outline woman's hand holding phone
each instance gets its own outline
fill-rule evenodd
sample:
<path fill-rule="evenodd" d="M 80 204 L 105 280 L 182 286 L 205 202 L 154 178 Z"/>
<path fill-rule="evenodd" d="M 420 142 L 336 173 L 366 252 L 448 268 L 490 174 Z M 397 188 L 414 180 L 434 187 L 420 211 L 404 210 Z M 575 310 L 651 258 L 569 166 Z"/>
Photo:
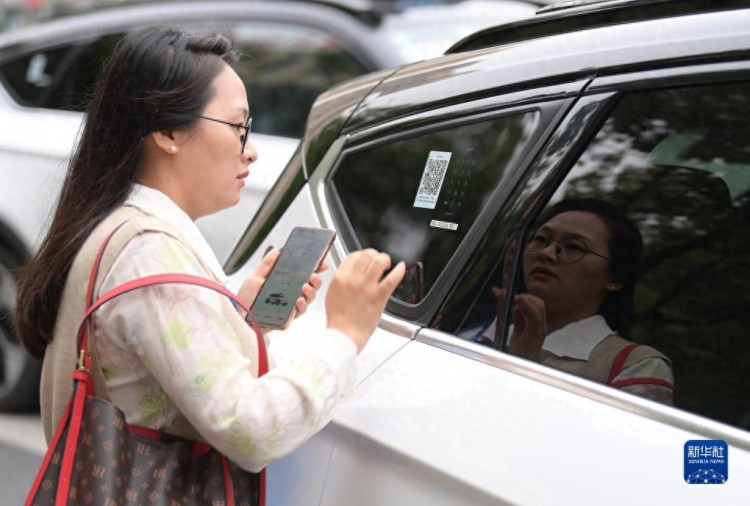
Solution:
<path fill-rule="evenodd" d="M 328 269 L 328 265 L 326 263 L 322 263 L 306 284 L 302 288 L 302 295 L 297 299 L 296 304 L 297 312 L 294 318 L 298 317 L 306 311 L 308 306 L 314 300 L 318 290 L 322 287 L 323 281 L 319 273 L 323 272 Z"/>
<path fill-rule="evenodd" d="M 390 255 L 371 249 L 352 252 L 344 260 L 335 273 L 327 292 L 326 299 L 327 327 L 348 335 L 357 347 L 358 351 L 362 350 L 377 326 L 389 297 L 401 281 L 405 272 L 405 264 L 401 262 L 389 273 L 384 277 L 384 273 L 391 267 Z"/>
<path fill-rule="evenodd" d="M 257 323 L 268 328 L 283 329 L 287 328 L 293 319 L 300 311 L 304 312 L 309 302 L 315 297 L 316 288 L 323 283 L 314 275 L 322 270 L 323 261 L 336 235 L 335 231 L 329 229 L 310 227 L 295 227 L 287 239 L 271 270 L 267 275 L 250 309 Z"/>
<path fill-rule="evenodd" d="M 273 267 L 280 255 L 280 250 L 273 248 L 264 256 L 261 262 L 248 276 L 244 281 L 239 290 L 237 295 L 241 301 L 245 303 L 247 307 L 250 307 L 257 297 L 262 287 L 270 273 Z"/>
<path fill-rule="evenodd" d="M 253 304 L 265 282 L 279 258 L 280 254 L 280 250 L 274 247 L 264 256 L 261 262 L 251 273 L 242 284 L 238 293 L 238 297 L 249 307 Z M 303 314 L 315 298 L 317 292 L 322 286 L 323 281 L 319 273 L 323 272 L 328 269 L 328 265 L 323 262 L 302 288 L 301 296 L 296 301 L 296 307 L 297 311 L 296 316 Z"/>
<path fill-rule="evenodd" d="M 390 256 L 372 249 L 352 252 L 345 258 L 334 275 L 327 293 L 326 300 L 327 326 L 343 333 L 350 337 L 359 351 L 363 349 L 378 323 L 389 297 L 403 279 L 405 272 L 405 265 L 402 261 L 384 277 L 385 272 L 392 266 Z M 238 294 L 241 300 L 251 303 L 256 300 L 280 256 L 279 249 L 272 249 L 242 284 Z M 322 286 L 322 278 L 317 274 L 327 269 L 327 265 L 323 263 L 302 287 L 301 296 L 296 299 L 297 314 L 303 313 L 315 297 L 318 289 Z"/>

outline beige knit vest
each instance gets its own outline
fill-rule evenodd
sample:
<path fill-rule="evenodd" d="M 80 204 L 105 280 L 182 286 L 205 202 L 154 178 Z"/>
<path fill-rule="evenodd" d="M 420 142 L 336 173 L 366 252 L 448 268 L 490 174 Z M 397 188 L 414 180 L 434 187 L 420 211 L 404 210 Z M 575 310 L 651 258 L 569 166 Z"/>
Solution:
<path fill-rule="evenodd" d="M 85 242 L 75 258 L 67 278 L 57 316 L 53 340 L 45 352 L 41 380 L 41 413 L 46 438 L 49 442 L 71 397 L 73 384 L 72 376 L 77 360 L 77 334 L 85 313 L 86 291 L 95 258 L 106 237 L 119 225 L 124 223 L 112 237 L 103 254 L 96 279 L 94 295 L 99 295 L 100 286 L 115 261 L 128 242 L 138 234 L 149 231 L 163 232 L 180 241 L 190 249 L 189 245 L 175 228 L 163 220 L 150 216 L 131 206 L 122 206 L 114 211 L 97 226 Z M 93 363 L 92 372 L 97 397 L 110 400 L 95 351 L 96 347 L 90 334 L 89 345 Z M 172 434 L 196 440 L 203 440 L 184 417 L 179 416 L 165 431 Z M 254 353 L 257 360 L 257 345 Z M 205 268 L 206 272 L 211 273 L 211 269 Z"/>

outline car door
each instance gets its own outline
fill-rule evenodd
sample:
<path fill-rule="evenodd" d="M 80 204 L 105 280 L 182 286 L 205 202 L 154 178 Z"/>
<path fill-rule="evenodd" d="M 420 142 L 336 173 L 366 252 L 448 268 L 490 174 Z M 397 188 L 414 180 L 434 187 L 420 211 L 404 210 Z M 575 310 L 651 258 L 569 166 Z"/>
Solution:
<path fill-rule="evenodd" d="M 380 327 L 359 359 L 360 368 L 356 395 L 341 407 L 330 425 L 301 449 L 269 467 L 269 500 L 302 505 L 322 489 L 322 504 L 584 504 L 680 501 L 695 505 L 705 497 L 687 484 L 696 479 L 692 451 L 729 452 L 728 476 L 743 476 L 749 466 L 745 386 L 736 383 L 746 370 L 744 327 L 744 184 L 747 93 L 745 62 L 690 66 L 603 77 L 569 84 L 568 91 L 542 89 L 457 103 L 351 131 L 335 141 L 305 187 L 263 243 L 279 245 L 295 223 L 336 227 L 341 237 L 332 254 L 334 264 L 350 249 L 375 246 L 410 264 L 410 277 L 397 290 Z M 510 248 L 510 238 L 529 233 L 543 208 L 561 198 L 579 194 L 603 198 L 628 207 L 644 238 L 648 271 L 639 282 L 632 330 L 626 337 L 661 350 L 670 359 L 676 380 L 674 407 L 511 355 L 505 349 L 508 330 L 479 339 L 498 315 L 491 289 L 506 277 L 517 278 L 523 258 L 520 242 Z M 727 478 L 713 493 L 719 502 L 733 504 L 748 493 L 744 481 Z M 473 204 L 450 191 L 460 190 L 471 153 L 477 163 L 467 169 L 492 177 L 469 182 Z M 296 325 L 300 335 L 314 331 L 311 322 L 324 325 L 320 299 Z M 294 337 L 279 335 L 273 343 L 294 348 Z M 488 149 L 483 136 L 488 130 L 502 149 Z"/>
<path fill-rule="evenodd" d="M 483 483 L 464 479 L 465 461 L 447 462 L 444 457 L 460 455 L 440 433 L 458 434 L 461 417 L 456 413 L 448 417 L 438 412 L 447 400 L 457 400 L 463 411 L 473 404 L 482 389 L 476 389 L 498 370 L 413 340 L 435 316 L 466 262 L 473 255 L 488 224 L 542 144 L 574 102 L 574 98 L 533 100 L 535 96 L 550 97 L 550 89 L 483 99 L 434 110 L 403 127 L 404 118 L 350 136 L 341 153 L 326 156 L 337 161 L 328 169 L 319 166 L 310 181 L 311 197 L 323 211 L 322 224 L 334 224 L 341 238 L 339 256 L 350 250 L 372 247 L 390 252 L 394 262 L 405 260 L 409 273 L 392 298 L 382 328 L 377 331 L 360 357 L 360 377 L 355 398 L 341 407 L 332 423 L 301 452 L 323 441 L 332 442 L 322 504 L 495 504 L 498 496 L 487 491 Z M 556 88 L 556 95 L 573 97 L 586 85 L 583 79 Z M 295 472 L 294 456 L 273 466 L 268 474 Z M 278 499 L 280 504 L 299 504 L 289 486 Z M 492 408 L 478 401 L 475 407 Z"/>
<path fill-rule="evenodd" d="M 748 64 L 743 61 L 596 78 L 522 176 L 501 186 L 503 194 L 492 206 L 494 214 L 476 236 L 463 238 L 470 251 L 453 269 L 456 280 L 427 326 L 358 386 L 357 398 L 343 407 L 327 431 L 335 440 L 322 504 L 561 504 L 704 503 L 706 496 L 692 483 L 716 483 L 710 497 L 719 504 L 740 504 L 750 490 L 743 477 L 750 468 L 750 427 L 746 400 L 749 345 L 744 337 L 746 313 L 748 194 L 747 116 L 750 99 Z M 510 319 L 499 339 L 479 339 L 497 316 L 497 302 L 491 291 L 508 277 L 517 280 L 524 253 L 517 238 L 532 231 L 543 208 L 571 195 L 602 198 L 624 209 L 644 236 L 644 256 L 628 338 L 655 347 L 670 357 L 675 379 L 674 407 L 508 354 L 505 350 Z M 729 477 L 709 470 L 709 460 L 695 457 L 707 448 L 731 458 L 723 461 Z M 516 280 L 512 294 L 523 290 Z"/>
<path fill-rule="evenodd" d="M 743 16 L 714 14 L 680 19 L 577 31 L 444 57 L 400 69 L 375 88 L 355 80 L 365 97 L 336 109 L 337 93 L 324 95 L 295 164 L 288 167 L 289 184 L 266 214 L 271 232 L 254 224 L 248 229 L 260 238 L 246 241 L 256 263 L 264 245 L 281 244 L 294 221 L 280 215 L 281 204 L 303 186 L 292 207 L 304 221 L 338 229 L 341 239 L 332 252 L 334 266 L 349 249 L 374 246 L 408 262 L 410 275 L 389 304 L 382 325 L 360 358 L 360 376 L 354 397 L 340 407 L 332 423 L 303 448 L 269 468 L 269 498 L 284 504 L 304 504 L 296 485 L 324 484 L 320 504 L 601 504 L 741 503 L 748 494 L 744 476 L 748 469 L 748 434 L 743 422 L 746 404 L 736 398 L 747 365 L 742 339 L 744 299 L 738 285 L 744 285 L 742 184 L 746 101 L 738 83 L 747 77 Z M 511 320 L 497 322 L 498 302 L 492 290 L 509 279 L 506 294 L 520 294 L 526 241 L 547 206 L 575 194 L 613 201 L 641 229 L 650 270 L 637 284 L 632 325 L 623 335 L 666 355 L 676 382 L 673 406 L 508 353 Z M 544 131 L 519 158 L 504 159 L 474 129 L 481 121 L 521 114 L 559 101 L 559 115 L 538 123 Z M 493 167 L 482 155 L 496 155 L 501 172 L 471 187 L 479 205 L 459 207 L 454 193 L 467 154 L 476 143 L 477 167 Z M 705 459 L 728 463 L 721 473 L 696 475 Z M 355 193 L 359 185 L 376 192 L 377 198 Z M 246 251 L 234 254 L 236 266 L 251 254 Z M 699 477 L 718 486 L 692 485 Z M 322 313 L 320 304 L 305 316 Z M 496 136 L 503 146 L 510 135 Z"/>

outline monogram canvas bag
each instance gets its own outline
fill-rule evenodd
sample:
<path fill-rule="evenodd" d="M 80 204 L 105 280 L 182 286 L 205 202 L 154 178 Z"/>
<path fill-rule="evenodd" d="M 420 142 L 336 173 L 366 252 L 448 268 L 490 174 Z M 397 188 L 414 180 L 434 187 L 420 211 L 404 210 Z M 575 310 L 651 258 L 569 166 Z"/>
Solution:
<path fill-rule="evenodd" d="M 159 505 L 210 504 L 230 506 L 263 506 L 265 497 L 265 472 L 251 473 L 238 467 L 209 445 L 146 428 L 127 424 L 121 410 L 106 400 L 94 396 L 93 377 L 102 378 L 99 364 L 93 363 L 88 344 L 90 317 L 97 308 L 120 295 L 146 286 L 175 283 L 193 284 L 217 291 L 229 297 L 240 307 L 247 310 L 239 300 L 220 283 L 197 276 L 185 274 L 163 274 L 144 277 L 116 287 L 92 302 L 93 287 L 103 251 L 112 236 L 113 231 L 101 246 L 92 270 L 88 288 L 86 313 L 78 333 L 79 359 L 73 374 L 74 387 L 72 396 L 58 425 L 26 501 L 26 506 L 71 505 L 88 504 L 102 506 L 153 504 Z M 254 320 L 252 324 L 258 341 L 259 375 L 267 373 L 268 363 L 263 338 Z"/>

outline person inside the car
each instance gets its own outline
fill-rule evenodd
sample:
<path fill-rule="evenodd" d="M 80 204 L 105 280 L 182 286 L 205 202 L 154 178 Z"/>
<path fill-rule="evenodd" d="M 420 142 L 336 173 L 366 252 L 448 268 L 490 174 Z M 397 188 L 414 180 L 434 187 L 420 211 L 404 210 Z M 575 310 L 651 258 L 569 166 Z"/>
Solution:
<path fill-rule="evenodd" d="M 84 316 L 87 283 L 97 253 L 106 237 L 117 229 L 103 254 L 92 298 L 136 278 L 163 273 L 193 274 L 225 283 L 227 277 L 193 221 L 238 203 L 248 168 L 258 157 L 250 136 L 250 111 L 244 84 L 232 67 L 236 57 L 230 40 L 221 35 L 192 35 L 170 27 L 144 29 L 123 38 L 106 64 L 90 99 L 80 140 L 74 152 L 51 226 L 39 249 L 20 275 L 15 322 L 24 344 L 36 356 L 44 359 L 41 392 L 42 417 L 48 442 L 70 398 L 78 327 Z M 105 385 L 97 385 L 125 415 L 127 423 L 166 432 L 177 426 L 193 427 L 197 435 L 242 468 L 254 472 L 295 449 L 327 423 L 340 400 L 352 391 L 356 375 L 356 358 L 375 329 L 387 301 L 404 274 L 403 262 L 392 268 L 389 255 L 370 249 L 348 254 L 332 277 L 325 301 L 327 327 L 311 327 L 293 356 L 258 378 L 260 345 L 242 310 L 235 309 L 229 298 L 206 288 L 183 284 L 144 287 L 111 300 L 94 313 L 90 348 L 101 369 Z M 244 281 L 237 295 L 249 308 L 280 253 L 273 249 Z M 301 297 L 289 301 L 303 314 L 323 282 L 317 272 L 302 289 Z"/>
<path fill-rule="evenodd" d="M 642 252 L 642 238 L 639 230 L 613 205 L 597 198 L 574 198 L 560 201 L 545 212 L 540 225 L 528 238 L 523 253 L 523 289 L 514 298 L 511 308 L 512 324 L 509 329 L 508 352 L 665 403 L 673 403 L 674 380 L 669 359 L 654 348 L 629 342 L 625 337 L 630 322 L 637 274 Z M 493 293 L 498 301 L 498 322 L 485 331 L 486 338 L 497 339 L 497 329 L 501 328 L 506 290 L 493 286 Z"/>

